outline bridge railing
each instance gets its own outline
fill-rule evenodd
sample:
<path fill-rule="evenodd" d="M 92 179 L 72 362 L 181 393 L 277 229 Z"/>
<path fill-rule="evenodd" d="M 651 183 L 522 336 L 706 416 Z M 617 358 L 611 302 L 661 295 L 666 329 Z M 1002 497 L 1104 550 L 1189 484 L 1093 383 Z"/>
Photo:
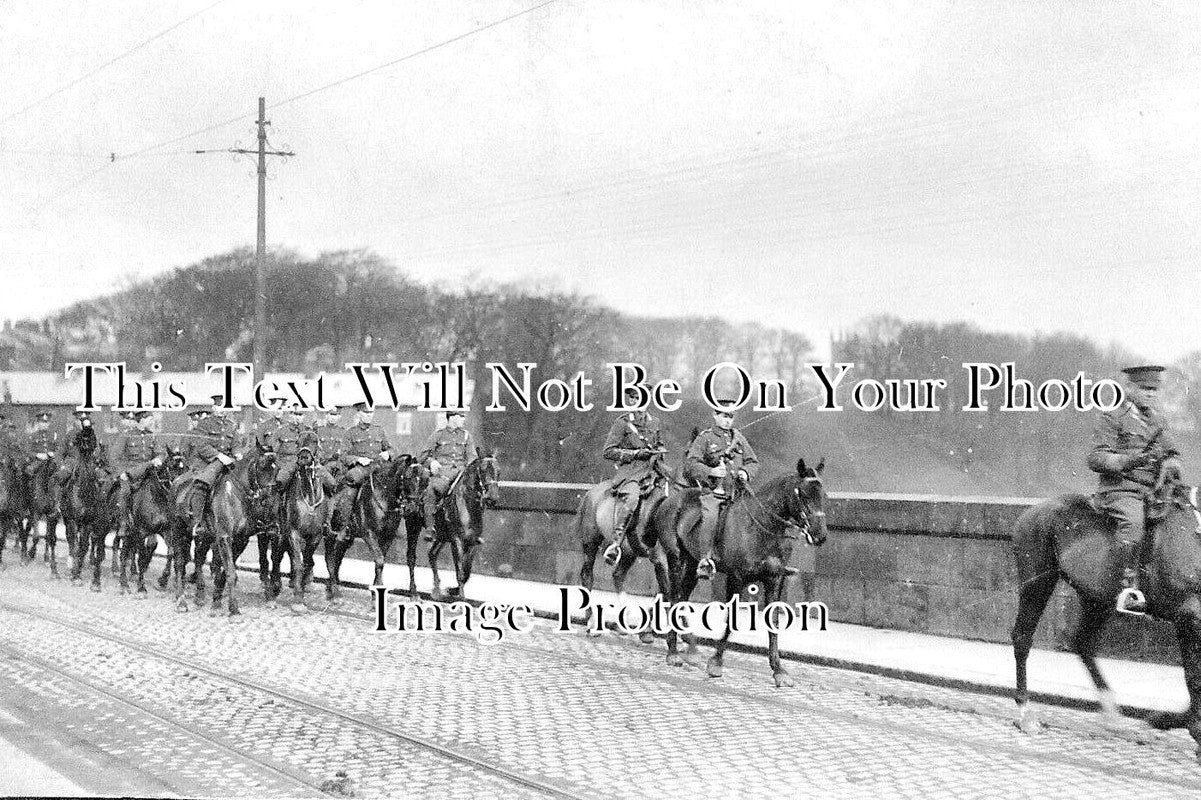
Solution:
<path fill-rule="evenodd" d="M 793 600 L 819 600 L 827 604 L 835 621 L 979 640 L 1008 642 L 1016 606 L 1016 575 L 1009 540 L 1014 521 L 1037 500 L 1029 498 L 977 497 L 830 492 L 826 509 L 829 536 L 824 547 L 797 547 L 793 564 L 801 570 L 789 590 Z M 502 481 L 499 507 L 490 517 L 478 571 L 560 584 L 576 584 L 583 557 L 572 530 L 571 519 L 588 484 L 514 481 Z M 1170 663 L 1177 657 L 1174 635 L 1169 625 L 1141 620 L 1118 619 L 1116 614 L 1102 643 L 1102 654 Z M 1036 646 L 1066 649 L 1079 610 L 1073 593 L 1061 584 L 1038 630 Z M 657 591 L 651 569 L 641 564 L 630 574 L 629 589 L 650 595 Z M 609 589 L 608 570 L 598 560 L 596 585 Z"/>

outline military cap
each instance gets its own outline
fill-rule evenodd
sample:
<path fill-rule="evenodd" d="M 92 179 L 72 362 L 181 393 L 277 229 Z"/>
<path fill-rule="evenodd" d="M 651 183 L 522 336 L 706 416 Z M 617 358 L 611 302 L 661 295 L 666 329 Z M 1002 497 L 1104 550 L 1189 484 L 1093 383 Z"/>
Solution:
<path fill-rule="evenodd" d="M 38 411 L 33 414 L 33 419 L 45 420 L 49 420 L 53 417 L 53 412 L 49 410 L 44 409 Z"/>
<path fill-rule="evenodd" d="M 729 398 L 721 398 L 716 400 L 716 406 L 713 410 L 713 414 L 726 414 L 733 416 L 737 409 L 737 402 Z"/>
<path fill-rule="evenodd" d="M 467 412 L 467 408 L 448 408 L 445 413 L 448 418 L 451 416 L 466 416 Z"/>
<path fill-rule="evenodd" d="M 354 404 L 353 408 L 359 412 L 369 412 L 374 411 L 374 407 L 365 402 L 359 402 Z"/>
<path fill-rule="evenodd" d="M 186 413 L 190 417 L 196 417 L 210 413 L 208 408 L 198 407 L 190 410 Z"/>
<path fill-rule="evenodd" d="M 1162 366 L 1152 365 L 1143 365 L 1124 368 L 1122 372 L 1126 374 L 1131 382 L 1143 388 L 1157 388 L 1161 385 L 1162 375 L 1166 368 Z"/>
<path fill-rule="evenodd" d="M 90 418 L 91 414 L 91 410 L 81 409 L 77 409 L 72 412 L 77 419 L 81 419 Z"/>
<path fill-rule="evenodd" d="M 211 395 L 212 404 L 215 406 L 224 405 L 225 399 L 223 394 L 219 393 Z"/>
<path fill-rule="evenodd" d="M 120 412 L 120 417 L 123 419 L 133 419 L 137 417 L 138 411 L 134 409 L 128 409 Z"/>
<path fill-rule="evenodd" d="M 133 412 L 130 412 L 135 419 L 143 419 L 151 416 L 153 412 L 145 409 L 141 409 Z"/>

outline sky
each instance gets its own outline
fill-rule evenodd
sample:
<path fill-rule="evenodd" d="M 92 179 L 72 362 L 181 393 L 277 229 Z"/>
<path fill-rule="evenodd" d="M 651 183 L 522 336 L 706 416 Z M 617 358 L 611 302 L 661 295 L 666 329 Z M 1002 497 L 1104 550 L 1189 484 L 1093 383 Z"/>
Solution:
<path fill-rule="evenodd" d="M 1056 2 L 760 2 L 565 0 L 454 2 L 73 2 L 9 0 L 0 6 L 0 254 L 7 290 L 0 298 L 0 319 L 32 316 L 255 241 L 255 166 L 249 158 L 194 149 L 254 148 L 257 97 L 267 97 L 270 145 L 297 155 L 271 161 L 268 186 L 267 245 L 310 254 L 369 247 L 417 279 L 448 288 L 479 280 L 514 281 L 581 292 L 622 311 L 651 315 L 704 314 L 789 328 L 808 334 L 822 354 L 831 336 L 876 313 L 1029 334 L 1069 331 L 1163 362 L 1201 348 L 1197 310 L 1201 248 L 1201 4 Z"/>

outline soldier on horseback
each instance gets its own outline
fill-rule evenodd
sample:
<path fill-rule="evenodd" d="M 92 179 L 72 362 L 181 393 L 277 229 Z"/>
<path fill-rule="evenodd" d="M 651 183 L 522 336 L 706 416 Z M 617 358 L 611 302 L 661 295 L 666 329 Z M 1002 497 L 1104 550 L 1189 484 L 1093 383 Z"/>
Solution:
<path fill-rule="evenodd" d="M 1178 478 L 1181 471 L 1180 454 L 1159 413 L 1157 398 L 1164 366 L 1139 366 L 1122 369 L 1127 377 L 1125 391 L 1127 402 L 1118 408 L 1101 414 L 1094 435 L 1094 447 L 1087 460 L 1088 468 L 1100 474 L 1096 505 L 1116 520 L 1123 564 L 1123 591 L 1118 595 L 1116 611 L 1135 614 L 1146 613 L 1146 601 L 1138 586 L 1138 574 L 1146 525 L 1145 504 L 1156 488 L 1162 470 Z"/>
<path fill-rule="evenodd" d="M 17 434 L 15 425 L 6 412 L 0 410 L 0 459 L 6 459 L 14 464 L 22 464 L 24 460 L 24 449 Z"/>
<path fill-rule="evenodd" d="M 376 459 L 387 461 L 391 458 L 391 445 L 383 428 L 374 422 L 374 409 L 363 402 L 356 404 L 356 423 L 345 431 L 342 462 L 346 470 L 342 478 L 343 485 L 333 505 L 334 509 L 344 509 L 347 514 L 353 509 L 361 485 L 370 476 L 370 470 Z M 349 531 L 349 525 L 344 525 L 342 531 Z"/>
<path fill-rule="evenodd" d="M 742 433 L 734 428 L 735 402 L 720 399 L 714 413 L 714 425 L 703 431 L 694 439 L 685 456 L 683 473 L 701 487 L 700 504 L 701 520 L 698 535 L 700 553 L 704 553 L 697 566 L 697 576 L 703 579 L 712 578 L 715 571 L 713 556 L 720 511 L 739 492 L 747 487 L 758 471 L 758 460 L 753 449 Z"/>
<path fill-rule="evenodd" d="M 604 552 L 604 561 L 610 565 L 616 565 L 621 558 L 621 541 L 631 520 L 635 520 L 641 499 L 653 490 L 657 476 L 662 474 L 660 457 L 666 450 L 662 437 L 659 420 L 648 413 L 644 406 L 619 416 L 612 425 L 603 447 L 603 458 L 616 463 L 616 472 L 611 481 L 611 491 L 620 501 L 616 509 L 612 539 Z M 628 387 L 624 397 L 626 406 L 637 404 L 640 398 L 636 387 Z"/>
<path fill-rule="evenodd" d="M 302 449 L 308 449 L 314 458 L 313 470 L 316 477 L 320 480 L 328 495 L 332 496 L 338 487 L 332 477 L 322 464 L 316 461 L 318 454 L 318 440 L 316 431 L 304 421 L 304 410 L 297 406 L 291 408 L 287 419 L 277 427 L 267 440 L 276 454 L 279 467 L 276 477 L 275 489 L 281 509 L 289 485 L 296 472 L 299 454 Z"/>
<path fill-rule="evenodd" d="M 432 540 L 435 529 L 435 517 L 439 505 L 470 463 L 476 460 L 477 452 L 471 433 L 464 428 L 466 409 L 451 409 L 446 412 L 446 426 L 433 431 L 418 459 L 426 464 L 430 472 L 430 478 L 423 496 L 423 508 L 427 540 Z"/>
<path fill-rule="evenodd" d="M 193 483 L 187 509 L 192 521 L 194 537 L 199 535 L 211 489 L 224 470 L 235 462 L 234 452 L 238 436 L 237 425 L 235 421 L 224 414 L 223 395 L 213 395 L 213 405 L 211 411 L 200 418 L 193 433 L 196 437 L 188 477 Z"/>
<path fill-rule="evenodd" d="M 127 533 L 129 513 L 129 502 L 133 493 L 137 490 L 149 469 L 163 465 L 163 452 L 156 442 L 151 411 L 142 410 L 123 414 L 124 428 L 114 441 L 109 452 L 108 465 L 110 471 L 118 474 L 118 485 L 115 498 L 118 515 L 118 538 L 123 538 Z"/>
<path fill-rule="evenodd" d="M 98 458 L 99 442 L 91 418 L 90 410 L 77 410 L 73 412 L 76 421 L 76 427 L 64 444 L 60 455 L 59 466 L 53 477 L 52 490 L 55 507 L 61 508 L 61 503 L 65 486 L 76 470 L 83 459 L 94 459 Z"/>
<path fill-rule="evenodd" d="M 286 423 L 284 405 L 278 404 L 270 407 L 267 411 L 267 416 L 254 421 L 251 432 L 252 441 L 269 442 Z"/>
<path fill-rule="evenodd" d="M 325 411 L 324 418 L 314 427 L 317 443 L 317 459 L 332 477 L 337 478 L 342 468 L 341 460 L 345 443 L 346 429 L 342 426 L 340 410 L 335 406 Z"/>

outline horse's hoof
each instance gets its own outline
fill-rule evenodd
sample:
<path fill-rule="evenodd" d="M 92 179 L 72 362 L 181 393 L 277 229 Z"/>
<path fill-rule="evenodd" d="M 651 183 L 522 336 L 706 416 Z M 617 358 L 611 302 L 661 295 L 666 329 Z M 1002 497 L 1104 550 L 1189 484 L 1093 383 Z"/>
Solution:
<path fill-rule="evenodd" d="M 268 600 L 265 605 L 267 609 L 271 610 L 275 610 L 279 607 L 275 600 Z"/>
<path fill-rule="evenodd" d="M 666 658 L 667 665 L 675 667 L 682 667 L 685 663 L 683 658 L 677 653 L 669 653 Z"/>
<path fill-rule="evenodd" d="M 189 613 L 189 608 L 186 601 L 180 601 L 175 604 L 175 609 L 176 613 Z"/>
<path fill-rule="evenodd" d="M 96 583 L 92 583 L 89 588 L 94 593 L 98 593 L 102 590 L 100 584 Z"/>
<path fill-rule="evenodd" d="M 774 674 L 774 680 L 777 688 L 789 688 L 795 686 L 795 682 L 791 675 L 782 669 Z"/>
<path fill-rule="evenodd" d="M 456 586 L 447 589 L 446 594 L 450 597 L 458 597 L 462 596 L 462 587 Z"/>
<path fill-rule="evenodd" d="M 144 587 L 140 587 L 135 594 L 135 598 L 138 600 L 147 600 L 149 595 L 147 591 Z"/>
<path fill-rule="evenodd" d="M 690 648 L 695 647 L 697 643 L 694 635 L 690 633 L 683 633 L 680 637 L 681 641 L 685 644 Z"/>
<path fill-rule="evenodd" d="M 228 622 L 231 624 L 238 624 L 243 623 L 245 619 L 240 612 L 231 612 L 228 618 Z"/>
<path fill-rule="evenodd" d="M 586 631 L 586 636 L 589 638 L 598 638 L 602 635 L 603 631 L 597 628 L 587 628 Z"/>
<path fill-rule="evenodd" d="M 302 615 L 307 614 L 309 610 L 306 604 L 300 603 L 292 603 L 289 608 L 294 615 Z"/>
<path fill-rule="evenodd" d="M 1014 724 L 1019 730 L 1028 735 L 1033 735 L 1041 732 L 1041 724 L 1038 713 L 1033 707 L 1027 706 L 1020 711 L 1019 718 Z"/>
<path fill-rule="evenodd" d="M 641 643 L 646 644 L 651 644 L 655 642 L 655 635 L 649 631 L 645 631 L 640 634 L 639 638 Z"/>
<path fill-rule="evenodd" d="M 72 586 L 79 587 L 83 585 L 84 581 L 80 578 L 72 578 L 70 582 Z"/>
<path fill-rule="evenodd" d="M 711 658 L 707 664 L 707 673 L 710 678 L 720 678 L 723 674 L 723 668 L 722 664 L 712 659 Z"/>
<path fill-rule="evenodd" d="M 211 607 L 209 613 L 210 617 L 217 617 L 222 614 L 222 610 L 218 607 Z"/>
<path fill-rule="evenodd" d="M 124 586 L 119 586 L 119 596 L 123 596 L 127 595 L 130 591 L 128 587 Z"/>

